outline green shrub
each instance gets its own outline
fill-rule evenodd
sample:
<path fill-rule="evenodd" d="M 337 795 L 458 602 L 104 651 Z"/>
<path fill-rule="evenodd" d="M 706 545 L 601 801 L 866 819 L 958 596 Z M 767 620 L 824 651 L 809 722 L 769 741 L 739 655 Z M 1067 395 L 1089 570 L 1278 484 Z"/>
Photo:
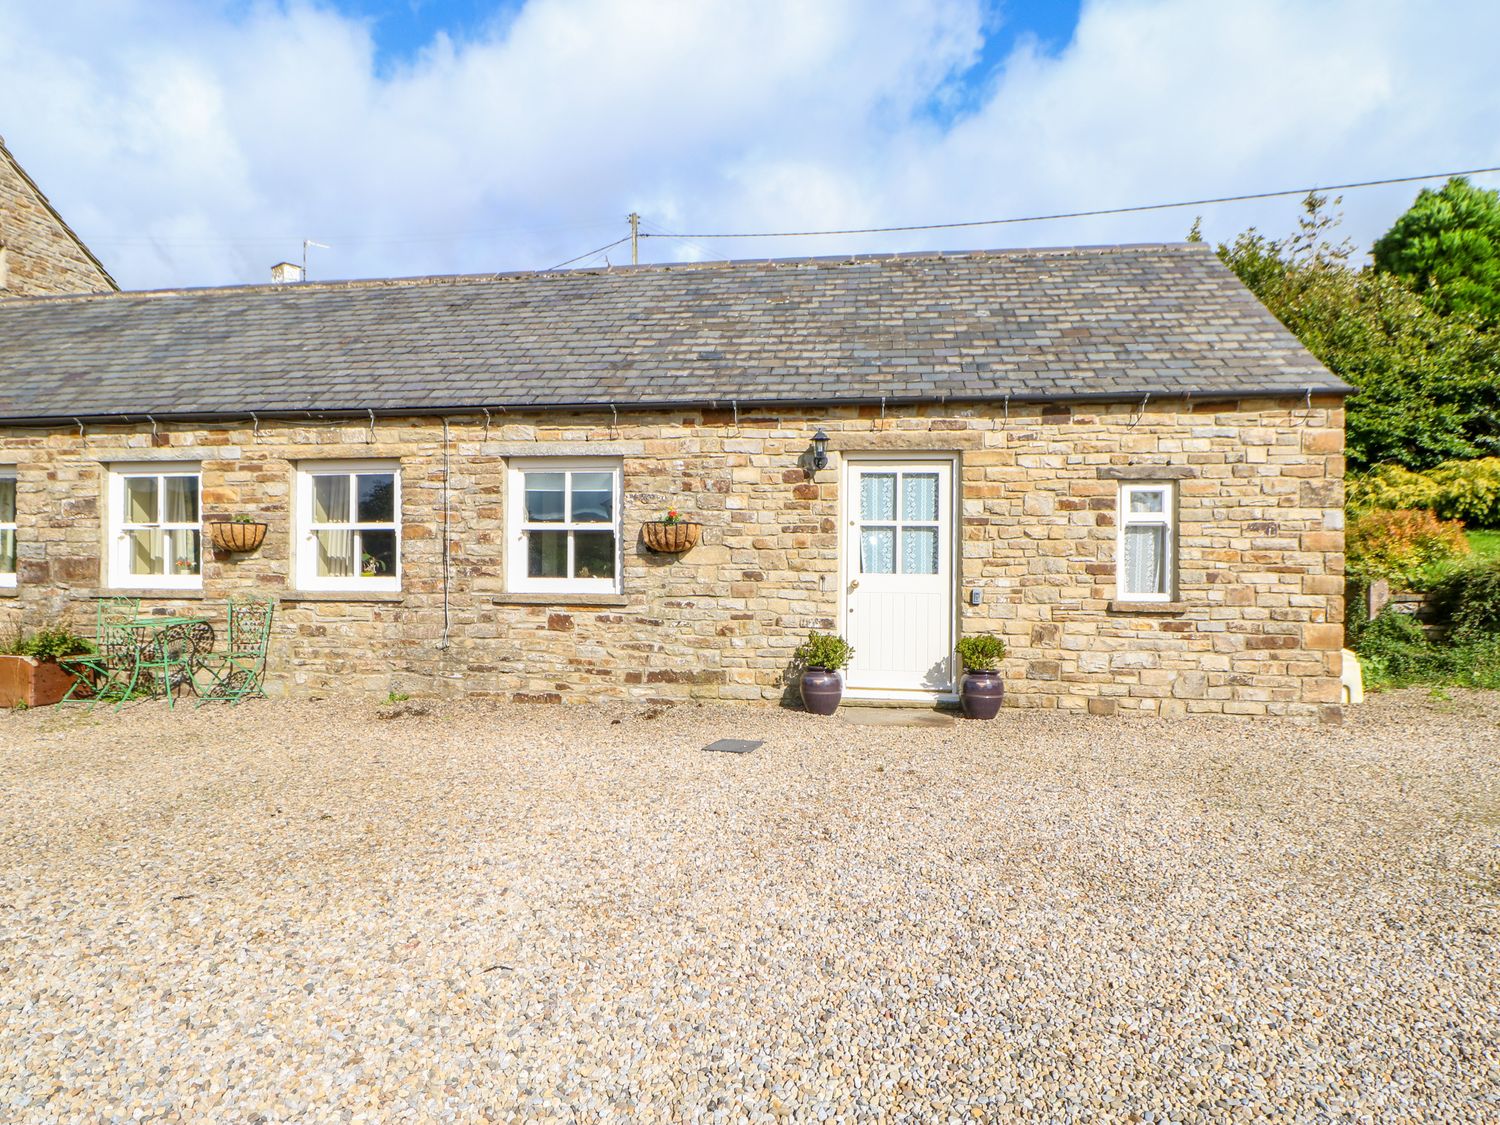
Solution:
<path fill-rule="evenodd" d="M 1420 626 L 1408 615 L 1387 608 L 1364 628 L 1355 642 L 1355 650 L 1360 659 L 1364 685 L 1369 690 L 1404 687 L 1419 684 L 1500 690 L 1500 635 L 1473 637 L 1448 643 L 1434 643 L 1428 639 Z"/>
<path fill-rule="evenodd" d="M 1443 519 L 1458 519 L 1477 527 L 1500 527 L 1500 456 L 1470 460 L 1444 462 L 1424 474 L 1439 489 L 1434 509 Z"/>
<path fill-rule="evenodd" d="M 855 651 L 841 636 L 813 631 L 808 638 L 795 652 L 794 658 L 803 667 L 836 671 L 847 666 Z"/>
<path fill-rule="evenodd" d="M 1445 520 L 1457 519 L 1478 527 L 1500 527 L 1500 456 L 1476 459 L 1447 461 L 1423 472 L 1415 472 L 1396 464 L 1380 465 L 1363 474 L 1350 476 L 1346 482 L 1346 505 L 1353 514 L 1378 510 L 1429 509 Z"/>
<path fill-rule="evenodd" d="M 1470 552 L 1461 522 L 1440 520 L 1429 510 L 1375 510 L 1359 516 L 1349 523 L 1345 539 L 1347 567 L 1352 576 L 1367 581 L 1384 578 L 1403 589 L 1421 588 Z"/>
<path fill-rule="evenodd" d="M 1378 510 L 1437 509 L 1439 486 L 1424 474 L 1412 471 L 1398 464 L 1382 464 L 1362 474 L 1348 476 L 1346 480 L 1346 506 L 1351 513 L 1361 513 Z"/>
<path fill-rule="evenodd" d="M 12 655 L 26 656 L 38 659 L 53 659 L 90 652 L 93 646 L 89 641 L 64 628 L 49 628 L 41 630 L 30 636 L 18 636 L 6 646 L 5 653 Z"/>
<path fill-rule="evenodd" d="M 1462 642 L 1500 635 L 1500 559 L 1457 569 L 1444 580 L 1438 590 L 1440 605 L 1447 617 L 1455 641 Z"/>
<path fill-rule="evenodd" d="M 964 668 L 970 672 L 992 672 L 997 670 L 1000 663 L 1006 656 L 1006 646 L 1001 639 L 991 634 L 976 634 L 962 637 L 957 643 L 957 651 Z"/>

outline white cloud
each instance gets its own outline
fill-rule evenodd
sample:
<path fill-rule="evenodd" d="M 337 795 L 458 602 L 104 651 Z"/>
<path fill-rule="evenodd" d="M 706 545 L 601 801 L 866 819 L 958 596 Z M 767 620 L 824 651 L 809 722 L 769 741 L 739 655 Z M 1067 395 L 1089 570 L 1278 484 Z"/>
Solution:
<path fill-rule="evenodd" d="M 1500 87 L 1491 78 L 1489 45 L 1500 40 L 1500 7 L 1484 0 L 1432 10 L 1392 0 L 1244 0 L 1103 0 L 1086 6 L 1074 41 L 1055 58 L 1020 47 L 956 122 L 939 123 L 931 108 L 952 103 L 954 84 L 978 58 L 987 14 L 979 0 L 894 3 L 702 0 L 533 0 L 476 42 L 437 41 L 407 64 L 379 71 L 368 26 L 312 4 L 240 6 L 141 0 L 0 4 L 0 133 L 79 231 L 127 286 L 262 280 L 271 261 L 298 255 L 303 236 L 335 244 L 314 259 L 316 277 L 546 267 L 624 233 L 624 212 L 639 208 L 653 229 L 771 229 L 874 225 L 1070 210 L 1500 162 Z M 1191 211 L 1046 224 L 854 238 L 644 245 L 649 257 L 743 256 L 987 245 L 1130 241 L 1181 237 Z M 1366 245 L 1416 192 L 1400 186 L 1349 195 L 1347 233 Z M 1203 209 L 1208 236 L 1226 238 L 1253 221 L 1278 232 L 1294 222 L 1295 200 Z"/>

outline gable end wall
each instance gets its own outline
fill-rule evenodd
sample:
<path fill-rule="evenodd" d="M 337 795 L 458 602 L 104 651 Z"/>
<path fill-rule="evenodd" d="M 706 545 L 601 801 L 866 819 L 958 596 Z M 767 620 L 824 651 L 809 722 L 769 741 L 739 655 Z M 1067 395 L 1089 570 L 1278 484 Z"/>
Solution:
<path fill-rule="evenodd" d="M 43 296 L 115 290 L 114 281 L 93 261 L 2 147 L 0 147 L 0 256 L 0 296 Z"/>

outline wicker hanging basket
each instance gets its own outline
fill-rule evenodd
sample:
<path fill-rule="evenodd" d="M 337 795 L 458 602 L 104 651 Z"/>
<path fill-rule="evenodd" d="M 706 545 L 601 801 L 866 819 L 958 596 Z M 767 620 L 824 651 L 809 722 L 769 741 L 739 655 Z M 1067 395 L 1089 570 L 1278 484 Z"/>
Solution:
<path fill-rule="evenodd" d="M 652 552 L 679 554 L 689 550 L 698 543 L 702 530 L 702 523 L 683 521 L 677 521 L 669 523 L 662 521 L 653 521 L 642 524 L 643 536 L 646 545 Z"/>
<path fill-rule="evenodd" d="M 209 539 L 215 547 L 222 551 L 240 554 L 254 552 L 260 548 L 264 540 L 268 525 L 264 523 L 253 523 L 225 521 L 215 521 L 208 524 Z"/>

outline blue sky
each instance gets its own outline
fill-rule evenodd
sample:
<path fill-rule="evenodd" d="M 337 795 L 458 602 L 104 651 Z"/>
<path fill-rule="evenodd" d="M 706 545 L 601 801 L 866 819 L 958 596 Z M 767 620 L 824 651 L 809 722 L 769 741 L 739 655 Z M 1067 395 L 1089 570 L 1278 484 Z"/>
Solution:
<path fill-rule="evenodd" d="M 354 18 L 368 22 L 377 51 L 377 63 L 383 68 L 409 62 L 441 33 L 457 41 L 472 40 L 510 19 L 521 6 L 520 0 L 334 0 L 333 7 Z M 982 56 L 965 77 L 978 86 L 1000 66 L 1022 36 L 1032 36 L 1050 53 L 1054 53 L 1068 42 L 1077 24 L 1080 4 L 1074 0 L 1015 0 L 988 4 Z"/>
<path fill-rule="evenodd" d="M 586 266 L 629 261 L 620 239 L 630 210 L 644 217 L 644 261 L 1179 240 L 1191 226 L 1194 209 L 990 227 L 809 238 L 718 239 L 683 235 L 927 224 L 1125 206 L 1500 164 L 1500 83 L 1494 82 L 1493 43 L 1500 41 L 1500 3 L 1452 0 L 1434 7 L 1398 0 L 1011 0 L 451 0 L 0 0 L 0 134 L 73 225 L 127 287 L 260 281 L 275 260 L 300 258 L 303 238 L 330 244 L 311 254 L 314 278 L 545 269 L 581 255 Z M 1206 238 L 1226 241 L 1252 225 L 1276 235 L 1296 227 L 1295 198 L 1201 208 Z M 1409 205 L 1420 184 L 1349 193 L 1343 233 L 1365 248 Z"/>

